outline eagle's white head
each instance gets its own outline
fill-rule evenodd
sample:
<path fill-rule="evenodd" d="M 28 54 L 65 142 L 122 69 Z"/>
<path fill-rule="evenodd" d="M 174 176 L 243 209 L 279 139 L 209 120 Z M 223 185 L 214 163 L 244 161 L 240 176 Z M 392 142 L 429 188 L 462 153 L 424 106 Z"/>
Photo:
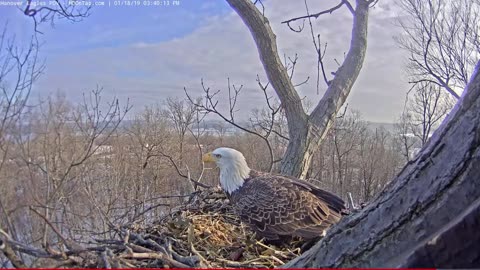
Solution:
<path fill-rule="evenodd" d="M 242 153 L 234 149 L 230 148 L 222 147 L 223 148 L 218 148 L 211 152 L 204 155 L 202 159 L 206 163 L 210 162 L 214 162 L 220 170 L 220 183 L 223 190 L 230 194 L 241 187 L 244 183 L 244 179 L 248 178 L 251 170 L 248 166 L 245 158 Z"/>

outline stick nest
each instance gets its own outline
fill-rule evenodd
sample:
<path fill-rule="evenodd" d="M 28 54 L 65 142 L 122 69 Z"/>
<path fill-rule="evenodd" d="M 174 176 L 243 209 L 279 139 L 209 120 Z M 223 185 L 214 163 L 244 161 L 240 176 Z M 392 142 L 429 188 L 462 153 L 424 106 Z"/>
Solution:
<path fill-rule="evenodd" d="M 231 206 L 224 193 L 217 189 L 209 189 L 193 194 L 188 203 L 180 206 L 169 215 L 150 227 L 143 228 L 134 226 L 130 228 L 130 234 L 142 235 L 143 240 L 155 242 L 166 249 L 166 255 L 177 262 L 190 267 L 244 267 L 269 268 L 279 266 L 300 255 L 301 240 L 295 240 L 286 245 L 280 247 L 267 244 L 255 238 L 255 233 L 241 223 L 237 216 L 233 212 Z M 145 260 L 138 266 L 145 267 L 161 266 L 180 267 L 169 261 L 156 262 L 153 260 Z M 142 243 L 135 243 L 144 246 Z"/>
<path fill-rule="evenodd" d="M 187 202 L 174 209 L 167 215 L 153 224 L 146 226 L 137 223 L 115 228 L 111 239 L 97 239 L 87 246 L 64 239 L 65 248 L 61 250 L 52 248 L 40 249 L 29 247 L 12 239 L 5 234 L 0 249 L 15 267 L 26 267 L 25 263 L 17 256 L 16 252 L 27 254 L 34 258 L 31 267 L 54 268 L 73 268 L 77 267 L 92 268 L 173 268 L 204 267 L 224 268 L 229 267 L 233 268 L 240 267 L 270 268 L 279 266 L 301 254 L 302 241 L 297 239 L 281 246 L 270 245 L 261 240 L 257 240 L 254 233 L 242 224 L 234 214 L 228 200 L 223 192 L 218 189 L 206 189 L 192 194 Z"/>

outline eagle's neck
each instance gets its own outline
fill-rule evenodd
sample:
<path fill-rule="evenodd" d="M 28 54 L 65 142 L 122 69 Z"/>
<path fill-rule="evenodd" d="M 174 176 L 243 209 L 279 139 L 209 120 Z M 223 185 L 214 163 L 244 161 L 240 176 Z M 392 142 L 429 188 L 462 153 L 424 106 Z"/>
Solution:
<path fill-rule="evenodd" d="M 240 161 L 234 162 L 228 165 L 229 166 L 224 166 L 220 167 L 220 182 L 222 189 L 226 192 L 231 195 L 235 191 L 242 187 L 245 181 L 249 176 L 251 170 L 243 159 Z"/>

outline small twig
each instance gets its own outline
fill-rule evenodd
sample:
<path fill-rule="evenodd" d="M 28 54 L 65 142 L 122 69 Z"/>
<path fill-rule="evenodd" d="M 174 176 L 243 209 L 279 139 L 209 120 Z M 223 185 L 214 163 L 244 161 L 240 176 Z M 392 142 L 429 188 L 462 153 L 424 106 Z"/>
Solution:
<path fill-rule="evenodd" d="M 29 209 L 45 221 L 46 223 L 61 240 L 69 250 L 71 250 L 75 248 L 70 245 L 72 243 L 66 239 L 55 226 L 51 223 L 49 219 L 32 207 L 30 205 Z"/>
<path fill-rule="evenodd" d="M 355 206 L 351 192 L 346 193 L 348 194 L 349 201 L 352 209 L 357 209 L 357 207 Z"/>
<path fill-rule="evenodd" d="M 346 0 L 341 0 L 339 4 L 329 9 L 316 13 L 303 16 L 297 17 L 284 21 L 280 22 L 283 24 L 287 24 L 288 25 L 292 22 L 303 19 L 311 18 L 315 18 L 316 19 L 320 16 L 324 14 L 331 14 L 335 11 L 337 10 L 344 5 L 346 5 L 349 10 L 354 14 L 355 12 L 353 8 L 350 3 Z"/>
<path fill-rule="evenodd" d="M 130 254 L 123 254 L 119 255 L 119 258 L 127 258 L 138 259 L 159 259 L 170 266 L 178 268 L 189 268 L 189 266 L 185 264 L 176 261 L 170 258 L 164 254 L 162 253 L 134 253 Z"/>

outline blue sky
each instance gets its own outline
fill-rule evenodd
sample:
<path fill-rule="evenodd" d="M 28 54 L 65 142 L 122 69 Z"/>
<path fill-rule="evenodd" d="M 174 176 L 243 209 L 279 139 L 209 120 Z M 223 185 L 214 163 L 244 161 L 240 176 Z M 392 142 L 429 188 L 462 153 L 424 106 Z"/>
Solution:
<path fill-rule="evenodd" d="M 239 104 L 242 108 L 239 116 L 247 118 L 251 109 L 263 107 L 262 95 L 255 83 L 257 73 L 262 79 L 266 79 L 254 44 L 248 31 L 239 18 L 223 0 L 179 0 L 179 6 L 141 7 L 94 7 L 90 16 L 79 22 L 58 21 L 53 29 L 46 23 L 39 29 L 45 33 L 39 37 L 43 43 L 40 54 L 46 61 L 45 73 L 35 85 L 33 96 L 41 97 L 60 91 L 73 101 L 98 85 L 103 86 L 105 96 L 116 96 L 123 100 L 129 99 L 134 106 L 134 113 L 142 110 L 144 106 L 162 102 L 166 97 L 175 96 L 183 99 L 183 86 L 196 97 L 201 94 L 200 81 L 202 77 L 210 88 L 225 90 L 228 77 L 235 83 L 244 85 L 244 91 Z M 393 122 L 403 108 L 404 95 L 408 87 L 402 70 L 406 57 L 392 39 L 399 32 L 393 23 L 395 14 L 392 10 L 392 0 L 384 0 L 371 12 L 367 58 L 362 72 L 348 102 L 350 108 L 358 110 L 369 120 Z M 280 53 L 292 56 L 298 52 L 300 59 L 294 81 L 299 82 L 308 77 L 314 78 L 316 71 L 314 51 L 308 33 L 297 34 L 290 31 L 281 21 L 304 13 L 303 1 L 281 0 L 266 0 L 266 14 L 276 34 Z M 340 59 L 348 48 L 352 17 L 348 11 L 341 11 L 315 21 L 315 25 L 329 45 L 327 63 L 331 72 L 337 68 L 334 59 Z M 16 8 L 1 6 L 0 11 L 0 24 L 8 21 L 10 34 L 15 34 L 19 40 L 29 36 L 33 28 L 33 23 Z M 297 89 L 314 104 L 319 100 L 326 86 L 322 86 L 320 96 L 316 92 L 314 79 Z M 311 1 L 311 10 L 318 10 L 337 4 L 336 0 Z"/>
<path fill-rule="evenodd" d="M 93 7 L 90 16 L 80 22 L 58 21 L 52 29 L 49 24 L 42 24 L 39 28 L 44 34 L 40 38 L 45 41 L 42 52 L 47 55 L 75 51 L 82 51 L 102 47 L 117 47 L 139 42 L 155 43 L 182 37 L 200 27 L 210 18 L 214 16 L 222 16 L 231 11 L 227 3 L 223 1 L 207 0 L 200 1 L 196 0 L 177 0 L 180 5 L 158 6 L 145 6 L 131 7 L 127 6 Z M 30 35 L 33 25 L 31 19 L 23 15 L 20 9 L 2 6 L 0 10 L 0 22 L 2 26 L 7 21 L 9 26 L 16 35 Z"/>

